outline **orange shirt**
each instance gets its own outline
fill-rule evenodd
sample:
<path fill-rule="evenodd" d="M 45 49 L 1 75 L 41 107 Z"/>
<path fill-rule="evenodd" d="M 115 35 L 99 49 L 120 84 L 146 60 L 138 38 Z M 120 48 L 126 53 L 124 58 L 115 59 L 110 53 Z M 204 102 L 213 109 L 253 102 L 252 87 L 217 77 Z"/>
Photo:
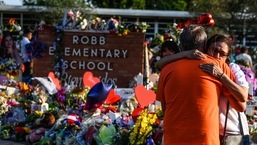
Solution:
<path fill-rule="evenodd" d="M 219 113 L 218 98 L 223 90 L 222 87 L 222 83 L 212 76 L 202 71 L 199 67 L 201 63 L 213 63 L 219 66 L 223 71 L 226 74 L 230 77 L 232 77 L 232 75 L 228 66 L 228 65 L 212 57 L 209 57 L 203 60 L 182 59 L 167 65 L 162 69 L 159 80 L 157 92 L 157 100 L 158 100 L 165 104 L 166 109 L 164 115 L 164 145 L 177 145 L 182 144 L 199 145 L 203 144 L 208 145 L 219 145 Z"/>

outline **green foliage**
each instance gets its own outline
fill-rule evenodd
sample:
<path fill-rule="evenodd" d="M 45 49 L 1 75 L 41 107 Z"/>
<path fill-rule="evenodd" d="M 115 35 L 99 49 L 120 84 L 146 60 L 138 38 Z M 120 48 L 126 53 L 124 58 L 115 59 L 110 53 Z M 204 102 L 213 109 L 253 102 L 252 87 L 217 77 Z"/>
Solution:
<path fill-rule="evenodd" d="M 132 8 L 137 9 L 145 9 L 145 6 L 146 0 L 133 0 Z"/>
<path fill-rule="evenodd" d="M 54 26 L 60 23 L 60 19 L 63 18 L 64 14 L 64 11 L 68 9 L 76 9 L 81 10 L 86 8 L 89 7 L 85 2 L 84 0 L 23 0 L 23 5 L 28 6 L 28 8 L 32 11 L 39 11 L 30 6 L 44 6 L 48 9 L 42 11 L 41 13 L 35 13 L 35 19 L 38 19 L 38 21 L 44 20 L 47 24 L 51 24 Z"/>
<path fill-rule="evenodd" d="M 233 34 L 233 30 L 239 30 L 239 35 L 243 36 L 243 29 L 246 28 L 248 33 L 252 33 L 256 32 L 257 27 L 254 25 L 257 21 L 256 17 L 257 11 L 256 12 L 257 5 L 257 1 L 249 0 L 214 0 L 210 1 L 202 0 L 192 0 L 188 2 L 190 3 L 188 8 L 190 12 L 197 14 L 201 14 L 205 12 L 211 13 L 215 21 L 216 30 L 218 31 L 222 31 L 226 33 L 234 35 Z"/>
<path fill-rule="evenodd" d="M 92 2 L 94 6 L 102 8 L 113 8 L 130 9 L 128 8 L 136 9 L 140 9 L 165 10 L 186 10 L 187 4 L 186 0 L 157 0 L 159 1 L 153 0 L 94 0 Z"/>
<path fill-rule="evenodd" d="M 147 5 L 146 9 L 150 9 L 163 10 L 179 10 L 183 11 L 186 10 L 187 4 L 188 3 L 184 0 L 161 0 L 157 1 L 153 0 L 150 0 L 146 1 L 146 7 Z"/>

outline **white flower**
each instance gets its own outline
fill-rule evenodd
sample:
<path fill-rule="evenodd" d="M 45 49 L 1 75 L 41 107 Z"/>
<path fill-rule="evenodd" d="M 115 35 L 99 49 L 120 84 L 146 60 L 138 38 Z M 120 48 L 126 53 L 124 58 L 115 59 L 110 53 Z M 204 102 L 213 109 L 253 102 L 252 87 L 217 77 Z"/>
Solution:
<path fill-rule="evenodd" d="M 20 31 L 21 30 L 21 26 L 17 26 L 16 24 L 15 28 L 16 26 L 16 31 Z"/>

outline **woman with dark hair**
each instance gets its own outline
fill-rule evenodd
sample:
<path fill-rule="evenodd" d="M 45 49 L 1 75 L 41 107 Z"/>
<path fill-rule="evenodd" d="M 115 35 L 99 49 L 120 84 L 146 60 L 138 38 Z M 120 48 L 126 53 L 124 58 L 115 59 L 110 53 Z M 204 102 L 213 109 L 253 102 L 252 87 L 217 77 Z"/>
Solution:
<path fill-rule="evenodd" d="M 172 41 L 166 41 L 162 43 L 161 50 L 161 57 L 164 57 L 168 55 L 174 54 L 180 52 L 180 50 L 176 42 Z"/>
<path fill-rule="evenodd" d="M 22 64 L 22 60 L 20 55 L 16 47 L 14 40 L 11 35 L 12 34 L 6 33 L 3 37 L 2 39 L 0 53 L 0 58 L 4 59 L 6 58 L 10 58 L 14 60 L 16 64 L 21 66 Z M 21 77 L 22 73 L 20 68 L 18 75 L 15 79 L 16 81 L 20 81 L 22 76 Z"/>
<path fill-rule="evenodd" d="M 160 70 L 157 66 L 156 64 L 160 59 L 169 55 L 175 54 L 179 52 L 180 52 L 180 50 L 176 42 L 172 41 L 164 41 L 161 46 L 160 53 L 159 51 L 159 56 L 156 56 L 152 58 L 151 59 L 150 61 L 152 72 L 153 73 L 159 72 Z"/>
<path fill-rule="evenodd" d="M 220 122 L 219 120 L 220 128 L 220 138 L 222 143 L 224 136 L 231 135 L 235 135 L 243 133 L 244 137 L 244 144 L 249 144 L 249 130 L 246 116 L 243 111 L 237 111 L 238 106 L 246 106 L 246 102 L 248 97 L 248 91 L 249 85 L 246 79 L 244 72 L 240 68 L 240 66 L 236 64 L 229 61 L 229 56 L 231 53 L 231 49 L 228 49 L 228 52 L 224 51 L 225 47 L 231 48 L 231 45 L 229 39 L 223 35 L 217 34 L 211 37 L 207 42 L 205 53 L 220 59 L 226 61 L 235 77 L 234 81 L 230 79 L 225 75 L 223 73 L 219 67 L 214 65 L 208 64 L 201 66 L 202 70 L 218 78 L 229 89 L 233 96 L 233 98 L 228 98 L 221 95 L 219 100 L 219 104 Z"/>

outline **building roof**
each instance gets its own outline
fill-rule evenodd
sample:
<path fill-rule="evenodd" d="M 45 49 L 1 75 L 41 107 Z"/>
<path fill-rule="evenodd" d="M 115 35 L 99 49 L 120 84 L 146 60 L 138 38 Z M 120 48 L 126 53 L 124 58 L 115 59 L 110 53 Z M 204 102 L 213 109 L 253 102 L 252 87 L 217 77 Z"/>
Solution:
<path fill-rule="evenodd" d="M 114 15 L 125 16 L 129 16 L 148 17 L 165 17 L 182 18 L 186 18 L 194 16 L 187 11 L 176 11 L 158 10 L 144 10 L 126 9 L 118 9 L 100 8 L 94 8 L 96 9 L 92 9 L 92 12 L 96 14 L 105 15 L 109 15 L 113 16 Z M 26 6 L 8 5 L 0 5 L 0 12 L 8 11 L 9 12 L 30 12 L 32 8 L 33 9 L 37 11 L 40 11 L 48 9 L 46 7 L 34 6 Z"/>

